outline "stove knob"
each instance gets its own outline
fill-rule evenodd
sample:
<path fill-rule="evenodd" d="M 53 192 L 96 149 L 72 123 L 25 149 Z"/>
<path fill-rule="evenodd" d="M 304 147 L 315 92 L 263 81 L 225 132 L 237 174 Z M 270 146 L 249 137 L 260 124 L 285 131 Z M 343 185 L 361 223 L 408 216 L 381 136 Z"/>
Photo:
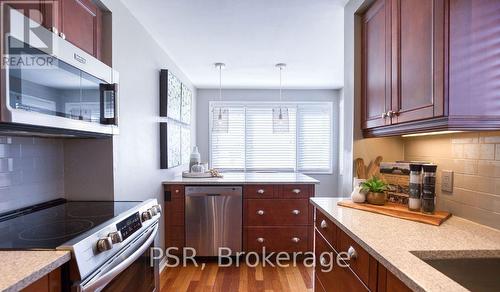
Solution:
<path fill-rule="evenodd" d="M 154 209 L 154 206 L 149 209 L 147 210 L 151 212 L 152 216 L 156 216 L 157 215 L 157 211 L 155 207 Z"/>
<path fill-rule="evenodd" d="M 113 245 L 113 243 L 111 237 L 107 236 L 109 237 L 102 238 L 97 241 L 97 249 L 99 252 L 103 252 L 112 249 Z"/>
<path fill-rule="evenodd" d="M 152 219 L 153 216 L 150 210 L 148 210 L 142 213 L 142 220 L 143 222 L 148 220 Z"/>
<path fill-rule="evenodd" d="M 122 235 L 120 231 L 115 231 L 117 232 L 112 232 L 108 234 L 108 237 L 110 237 L 112 241 L 113 244 L 120 243 L 124 240 L 123 239 Z"/>
<path fill-rule="evenodd" d="M 162 212 L 162 210 L 161 205 L 157 204 L 158 205 L 154 205 L 153 208 L 157 210 L 155 211 L 159 214 L 163 213 Z"/>

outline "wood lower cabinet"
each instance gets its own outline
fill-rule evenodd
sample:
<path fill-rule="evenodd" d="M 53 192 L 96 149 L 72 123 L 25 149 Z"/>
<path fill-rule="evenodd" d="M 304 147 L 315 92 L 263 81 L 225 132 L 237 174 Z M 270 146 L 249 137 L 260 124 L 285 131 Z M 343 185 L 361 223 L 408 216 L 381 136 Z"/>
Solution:
<path fill-rule="evenodd" d="M 314 250 L 317 262 L 314 272 L 314 282 L 315 291 L 326 291 L 359 292 L 357 291 L 403 292 L 412 291 L 404 283 L 391 273 L 353 239 L 325 215 L 320 211 L 316 209 L 316 218 L 314 230 L 315 241 Z M 337 255 L 341 253 L 343 258 L 353 251 L 356 255 L 348 261 L 340 261 L 344 264 L 348 263 L 349 267 L 342 267 L 337 264 L 336 259 Z M 329 270 L 332 259 L 334 261 L 333 268 Z"/>
<path fill-rule="evenodd" d="M 284 185 L 277 185 L 265 187 L 261 185 L 244 185 L 244 195 L 249 194 L 249 197 L 244 197 L 243 208 L 243 247 L 245 251 L 251 251 L 260 252 L 264 246 L 267 252 L 303 252 L 312 251 L 313 247 L 313 237 L 311 233 L 313 221 L 313 210 L 312 206 L 309 202 L 309 198 L 314 196 L 315 186 L 306 184 L 288 184 Z M 256 196 L 255 193 L 262 195 L 262 197 Z"/>
<path fill-rule="evenodd" d="M 165 242 L 166 248 L 174 248 L 169 254 L 182 254 L 182 250 L 185 246 L 185 189 L 184 185 L 169 185 L 164 187 L 165 195 L 164 211 L 163 213 L 165 225 Z"/>
<path fill-rule="evenodd" d="M 27 287 L 21 290 L 23 292 L 58 292 L 62 291 L 61 268 L 58 268 L 31 284 Z"/>
<path fill-rule="evenodd" d="M 319 233 L 316 233 L 315 246 L 315 255 L 318 262 L 314 271 L 316 279 L 319 281 L 319 285 L 324 288 L 324 290 L 333 292 L 338 291 L 346 292 L 347 291 L 370 291 L 366 286 L 349 267 L 342 267 L 338 265 L 336 259 L 338 254 Z M 316 282 L 314 286 L 318 285 Z"/>
<path fill-rule="evenodd" d="M 500 11 L 500 0 L 377 0 L 360 15 L 361 25 L 361 121 L 364 137 L 375 137 L 448 130 L 500 130 L 500 111 L 497 105 L 500 95 L 498 88 L 498 76 L 500 76 L 500 66 L 495 65 L 500 47 L 500 20 L 493 11 Z"/>
<path fill-rule="evenodd" d="M 309 235 L 310 227 L 306 226 L 286 226 L 274 227 L 245 227 L 245 233 L 244 238 L 246 238 L 246 247 L 244 251 L 261 253 L 264 247 L 266 252 L 286 252 L 290 253 L 295 252 L 306 252 L 311 250 L 309 247 Z"/>
<path fill-rule="evenodd" d="M 243 186 L 243 218 L 242 234 L 243 251 L 261 252 L 264 246 L 267 252 L 305 252 L 313 250 L 313 219 L 314 209 L 308 199 L 314 196 L 315 188 L 314 184 L 248 184 Z M 177 248 L 178 253 L 171 250 L 171 254 L 180 254 L 185 246 L 185 185 L 164 185 L 165 197 L 164 209 L 165 231 L 165 242 L 167 248 Z"/>

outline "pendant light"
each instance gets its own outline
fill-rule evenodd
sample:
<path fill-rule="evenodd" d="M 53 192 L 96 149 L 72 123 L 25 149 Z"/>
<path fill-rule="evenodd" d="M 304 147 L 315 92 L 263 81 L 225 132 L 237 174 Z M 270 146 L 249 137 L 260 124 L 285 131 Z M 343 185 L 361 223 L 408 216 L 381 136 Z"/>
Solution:
<path fill-rule="evenodd" d="M 282 100 L 282 71 L 287 65 L 283 63 L 279 63 L 275 65 L 279 70 L 280 77 L 279 98 L 280 103 L 278 107 L 273 108 L 272 112 L 273 116 L 273 133 L 289 133 L 289 117 L 288 108 L 283 107 Z"/>
<path fill-rule="evenodd" d="M 212 110 L 212 132 L 223 132 L 227 133 L 229 128 L 228 113 L 228 109 L 223 107 L 222 102 L 222 69 L 226 67 L 224 63 L 214 63 L 215 67 L 219 70 L 219 102 L 218 106 L 214 107 Z"/>

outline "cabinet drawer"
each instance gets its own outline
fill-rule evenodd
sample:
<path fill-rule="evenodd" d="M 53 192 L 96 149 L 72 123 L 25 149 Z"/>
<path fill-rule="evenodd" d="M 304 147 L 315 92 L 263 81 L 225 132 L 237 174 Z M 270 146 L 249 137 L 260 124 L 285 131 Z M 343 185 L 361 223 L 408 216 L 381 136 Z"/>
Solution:
<path fill-rule="evenodd" d="M 314 195 L 314 185 L 298 184 L 289 184 L 287 185 L 283 185 L 281 188 L 281 197 L 284 198 L 308 198 Z"/>
<path fill-rule="evenodd" d="M 367 286 L 369 284 L 370 256 L 366 250 L 365 250 L 343 231 L 339 230 L 340 236 L 339 247 L 338 252 L 348 252 L 350 249 L 356 252 L 357 256 L 349 261 L 350 267 Z"/>
<path fill-rule="evenodd" d="M 266 252 L 304 252 L 308 251 L 308 231 L 311 227 L 304 226 L 306 227 L 249 227 L 245 228 L 247 244 L 247 251 L 262 252 L 263 247 L 266 247 Z"/>
<path fill-rule="evenodd" d="M 273 185 L 245 185 L 244 188 L 244 198 L 274 198 L 277 193 L 275 190 L 275 186 Z"/>
<path fill-rule="evenodd" d="M 315 224 L 316 228 L 320 233 L 334 249 L 338 250 L 337 241 L 337 226 L 320 211 L 316 208 L 316 217 Z"/>
<path fill-rule="evenodd" d="M 245 201 L 245 226 L 264 226 L 287 225 L 308 225 L 309 219 L 309 201 L 304 199 L 296 200 L 287 200 L 265 199 L 250 199 Z"/>
<path fill-rule="evenodd" d="M 341 292 L 350 291 L 369 291 L 359 278 L 347 267 L 340 267 L 336 262 L 337 253 L 329 247 L 326 241 L 316 231 L 315 250 L 315 254 L 318 261 L 315 267 L 315 280 L 317 278 L 326 291 L 336 292 L 337 291 Z M 329 264 L 333 262 L 332 266 Z"/>

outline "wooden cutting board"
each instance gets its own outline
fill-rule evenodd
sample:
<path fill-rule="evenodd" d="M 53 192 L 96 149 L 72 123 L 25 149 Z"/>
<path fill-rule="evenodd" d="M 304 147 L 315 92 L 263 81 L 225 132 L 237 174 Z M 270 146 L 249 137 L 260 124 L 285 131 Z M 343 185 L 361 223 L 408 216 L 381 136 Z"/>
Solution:
<path fill-rule="evenodd" d="M 382 206 L 368 204 L 366 203 L 355 203 L 350 200 L 344 200 L 337 203 L 340 206 L 357 209 L 398 218 L 439 226 L 450 217 L 451 217 L 451 213 L 442 211 L 436 211 L 433 215 L 408 210 L 408 207 L 403 205 L 392 203 L 389 202 Z"/>

